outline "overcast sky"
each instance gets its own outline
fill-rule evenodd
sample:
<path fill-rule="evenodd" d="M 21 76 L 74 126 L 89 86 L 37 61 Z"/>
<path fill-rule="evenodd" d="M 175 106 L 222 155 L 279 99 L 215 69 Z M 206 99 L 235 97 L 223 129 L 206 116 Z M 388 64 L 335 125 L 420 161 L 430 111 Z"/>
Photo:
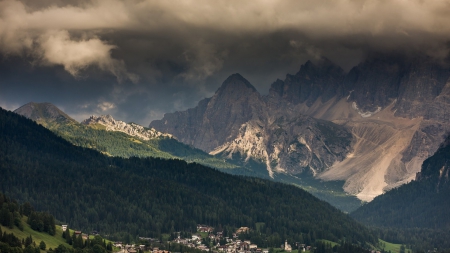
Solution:
<path fill-rule="evenodd" d="M 347 71 L 372 53 L 397 51 L 420 52 L 436 58 L 443 58 L 449 55 L 450 27 L 450 0 L 282 0 L 255 0 L 251 1 L 233 0 L 77 0 L 0 0 L 0 107 L 13 110 L 28 102 L 51 102 L 79 121 L 91 115 L 111 114 L 117 119 L 139 123 L 146 126 L 153 120 L 162 118 L 164 113 L 194 107 L 200 99 L 211 96 L 230 73 L 241 73 L 263 94 L 267 93 L 271 83 L 289 73 L 294 74 L 305 61 L 327 57 Z"/>

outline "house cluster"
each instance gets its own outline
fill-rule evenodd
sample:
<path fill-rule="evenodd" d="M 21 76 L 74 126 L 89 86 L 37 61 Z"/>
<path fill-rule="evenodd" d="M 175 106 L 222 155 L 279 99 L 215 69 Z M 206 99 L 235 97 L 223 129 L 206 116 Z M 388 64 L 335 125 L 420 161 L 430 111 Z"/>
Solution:
<path fill-rule="evenodd" d="M 238 236 L 241 233 L 249 232 L 249 227 L 242 227 L 236 230 L 231 237 L 224 237 L 221 231 L 214 233 L 214 228 L 209 226 L 199 224 L 197 227 L 197 233 L 191 235 L 191 238 L 181 238 L 180 233 L 179 233 L 177 238 L 169 242 L 180 244 L 191 248 L 195 248 L 204 251 L 209 251 L 213 253 L 269 253 L 269 249 L 264 249 L 260 248 L 249 240 L 240 240 Z M 115 242 L 114 246 L 123 250 L 122 253 L 137 253 L 140 249 L 143 251 L 148 251 L 151 253 L 172 253 L 165 250 L 161 250 L 157 247 L 151 248 L 147 248 L 143 245 L 125 245 L 120 242 Z M 292 252 L 292 247 L 287 241 L 280 247 L 287 252 Z M 310 250 L 312 248 L 303 244 L 296 243 L 295 246 L 302 251 Z M 201 233 L 208 233 L 209 245 L 205 245 Z M 139 239 L 151 242 L 159 242 L 159 239 L 139 237 Z M 378 252 L 371 252 L 374 253 L 380 253 Z"/>
<path fill-rule="evenodd" d="M 89 238 L 89 234 L 83 233 L 80 231 L 74 231 L 75 236 L 77 237 L 81 235 L 83 239 L 83 240 L 87 240 Z M 63 232 L 67 231 L 68 227 L 68 225 L 61 225 L 61 228 Z M 91 235 L 99 235 L 99 233 L 95 230 L 91 232 Z"/>
<path fill-rule="evenodd" d="M 197 232 L 205 233 L 205 232 L 209 233 L 208 236 L 210 242 L 212 242 L 213 247 L 212 245 L 211 249 L 203 243 L 202 236 L 199 234 L 194 234 L 189 238 L 180 238 L 180 235 L 172 242 L 184 245 L 188 247 L 195 248 L 205 251 L 210 251 L 218 253 L 269 253 L 268 249 L 260 249 L 257 245 L 252 243 L 248 240 L 241 241 L 238 237 L 238 233 L 244 233 L 249 231 L 249 227 L 242 227 L 237 229 L 236 233 L 233 233 L 231 237 L 224 237 L 223 232 L 219 232 L 213 233 L 214 228 L 209 226 L 199 224 L 197 227 Z M 221 246 L 221 242 L 225 242 L 225 244 Z"/>
<path fill-rule="evenodd" d="M 123 243 L 119 241 L 120 242 L 115 242 L 114 241 L 113 246 L 121 249 L 123 253 L 136 253 L 140 250 L 142 251 L 146 250 L 145 245 L 127 244 L 123 244 Z M 158 253 L 168 253 L 168 251 L 164 252 L 155 252 Z"/>
<path fill-rule="evenodd" d="M 227 239 L 227 244 L 220 246 L 221 245 L 216 246 L 216 250 L 219 252 L 234 253 L 267 253 L 270 251 L 267 249 L 263 249 L 259 248 L 256 244 L 251 243 L 251 241 L 247 240 L 242 241 L 238 239 Z"/>
<path fill-rule="evenodd" d="M 199 232 L 203 232 L 212 233 L 214 230 L 214 228 L 206 225 L 198 224 L 197 227 L 197 231 Z"/>
<path fill-rule="evenodd" d="M 83 239 L 83 240 L 87 240 L 89 237 L 89 235 L 84 233 L 81 232 L 83 231 L 74 231 L 74 235 L 77 237 L 81 235 Z"/>
<path fill-rule="evenodd" d="M 268 253 L 268 250 L 263 250 L 258 248 L 256 244 L 252 244 L 249 240 L 242 241 L 234 234 L 233 238 L 226 237 L 222 237 L 222 231 L 215 234 L 209 234 L 210 241 L 214 243 L 211 249 L 212 252 L 237 253 Z M 195 248 L 205 251 L 210 251 L 210 249 L 207 245 L 203 244 L 201 235 L 197 234 L 193 234 L 191 238 L 182 238 L 178 237 L 172 242 L 184 245 L 188 247 Z M 219 242 L 225 240 L 226 244 L 222 246 Z"/>

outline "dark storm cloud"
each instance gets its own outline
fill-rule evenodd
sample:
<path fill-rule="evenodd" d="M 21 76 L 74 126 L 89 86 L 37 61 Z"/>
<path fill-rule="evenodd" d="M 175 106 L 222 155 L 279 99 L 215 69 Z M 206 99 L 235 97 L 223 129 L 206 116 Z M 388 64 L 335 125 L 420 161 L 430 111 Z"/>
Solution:
<path fill-rule="evenodd" d="M 217 1 L 201 0 L 191 1 L 127 0 L 86 0 L 72 1 L 0 0 L 0 47 L 2 75 L 0 79 L 0 105 L 10 108 L 30 100 L 54 102 L 79 120 L 91 114 L 109 114 L 126 121 L 132 121 L 147 125 L 150 120 L 162 117 L 163 113 L 194 106 L 200 99 L 210 96 L 228 75 L 238 72 L 242 74 L 263 93 L 267 92 L 270 84 L 277 78 L 283 79 L 286 73 L 295 73 L 306 60 L 327 57 L 347 70 L 362 60 L 365 56 L 374 52 L 402 51 L 406 53 L 420 52 L 436 58 L 444 58 L 449 55 L 446 42 L 450 40 L 450 1 L 382 0 L 359 1 L 345 0 L 328 1 L 323 0 L 285 1 L 266 0 L 254 1 L 223 0 Z"/>

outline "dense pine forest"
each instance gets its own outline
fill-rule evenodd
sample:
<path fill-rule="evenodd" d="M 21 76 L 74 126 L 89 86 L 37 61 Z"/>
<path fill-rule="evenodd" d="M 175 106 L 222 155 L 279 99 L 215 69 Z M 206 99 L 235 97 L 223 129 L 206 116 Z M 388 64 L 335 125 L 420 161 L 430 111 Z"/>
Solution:
<path fill-rule="evenodd" d="M 129 235 L 155 237 L 176 231 L 195 231 L 197 223 L 202 223 L 217 226 L 239 227 L 244 225 L 255 229 L 258 222 L 265 222 L 260 234 L 273 246 L 278 246 L 286 239 L 299 242 L 302 238 L 337 240 L 345 239 L 350 242 L 364 244 L 365 242 L 376 244 L 378 239 L 366 228 L 330 205 L 317 199 L 308 193 L 296 187 L 254 178 L 232 176 L 195 163 L 189 164 L 184 161 L 153 158 L 140 159 L 134 158 L 125 159 L 108 157 L 96 151 L 74 146 L 36 123 L 13 113 L 0 110 L 0 156 L 1 190 L 21 202 L 29 202 L 41 211 L 50 211 L 58 220 L 87 231 L 96 230 L 108 235 L 114 239 L 126 239 Z"/>

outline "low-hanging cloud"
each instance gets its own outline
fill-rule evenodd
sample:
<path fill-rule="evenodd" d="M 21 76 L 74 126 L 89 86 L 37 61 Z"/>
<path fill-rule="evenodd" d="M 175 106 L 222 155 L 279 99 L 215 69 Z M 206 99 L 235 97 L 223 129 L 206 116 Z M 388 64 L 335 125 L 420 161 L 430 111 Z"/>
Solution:
<path fill-rule="evenodd" d="M 82 80 L 105 73 L 120 81 L 131 80 L 133 85 L 113 85 L 97 88 L 99 94 L 90 94 L 91 104 L 96 105 L 103 98 L 115 105 L 114 111 L 129 110 L 134 106 L 161 113 L 181 109 L 190 106 L 203 97 L 211 95 L 229 74 L 239 72 L 249 79 L 262 93 L 267 92 L 271 82 L 297 70 L 306 60 L 326 57 L 348 70 L 369 55 L 379 52 L 421 53 L 433 57 L 443 59 L 449 56 L 450 26 L 450 0 L 388 0 L 259 0 L 251 1 L 229 0 L 62 0 L 0 0 L 0 54 L 4 57 L 21 57 L 40 66 L 62 66 L 66 72 Z M 90 87 L 79 82 L 80 88 L 94 93 Z M 182 93 L 185 100 L 173 95 Z M 134 117 L 154 117 L 142 114 Z"/>
<path fill-rule="evenodd" d="M 188 67 L 187 70 L 180 74 L 180 76 L 188 80 L 202 80 L 214 74 L 214 73 L 222 68 L 224 59 L 228 53 L 225 51 L 218 53 L 215 48 L 214 45 L 205 43 L 201 40 L 195 43 L 192 47 L 184 52 L 183 55 Z"/>
<path fill-rule="evenodd" d="M 71 40 L 69 33 L 66 31 L 51 31 L 40 36 L 38 40 L 40 51 L 44 63 L 52 65 L 53 64 L 63 65 L 66 70 L 74 76 L 78 75 L 79 71 L 91 65 L 94 65 L 105 71 L 109 71 L 120 80 L 126 77 L 134 82 L 138 80 L 137 76 L 127 72 L 123 61 L 112 59 L 110 51 L 117 47 L 112 45 L 107 44 L 99 39 L 94 37 L 95 38 L 76 40 Z"/>
<path fill-rule="evenodd" d="M 112 33 L 132 32 L 143 35 L 154 34 L 156 38 L 178 40 L 184 47 L 183 52 L 188 59 L 185 77 L 191 78 L 195 75 L 205 78 L 221 68 L 221 62 L 230 42 L 222 39 L 227 36 L 235 38 L 235 43 L 244 43 L 248 37 L 286 31 L 300 34 L 310 42 L 327 41 L 334 46 L 349 43 L 382 50 L 408 46 L 412 48 L 428 48 L 435 53 L 442 51 L 442 42 L 450 39 L 450 1 L 446 0 L 423 1 L 417 0 L 404 1 L 398 0 L 387 1 L 375 0 L 356 1 L 350 0 L 329 1 L 325 0 L 286 1 L 274 0 L 262 0 L 249 2 L 234 0 L 211 1 L 207 0 L 187 1 L 141 0 L 43 1 L 34 1 L 2 0 L 0 4 L 0 39 L 3 53 L 17 53 L 23 50 L 41 46 L 43 42 L 60 38 L 72 52 L 79 49 L 81 55 L 85 55 L 88 45 L 91 52 L 98 49 L 98 60 L 80 61 L 64 64 L 65 68 L 72 73 L 76 73 L 85 63 L 98 65 L 116 75 L 119 63 L 107 64 L 105 60 L 116 45 L 114 41 L 108 42 L 103 41 L 100 36 Z M 70 33 L 82 31 L 95 36 L 85 40 L 77 41 L 70 40 Z M 52 37 L 42 40 L 42 35 L 51 31 L 59 31 Z M 208 65 L 200 66 L 202 61 L 218 67 L 200 70 Z M 204 50 L 198 50 L 199 41 L 203 44 Z M 56 56 L 44 55 L 47 60 Z M 59 59 L 54 63 L 63 64 Z M 44 51 L 49 52 L 48 48 L 44 46 Z"/>
<path fill-rule="evenodd" d="M 81 31 L 83 35 L 78 39 L 72 39 L 68 29 L 76 29 L 83 26 L 83 22 L 93 21 L 93 14 L 89 14 L 88 9 L 83 9 L 76 7 L 66 7 L 62 8 L 52 7 L 42 10 L 29 12 L 24 4 L 18 1 L 0 1 L 0 43 L 1 47 L 0 52 L 7 55 L 30 55 L 35 57 L 35 61 L 39 64 L 52 65 L 62 65 L 64 69 L 77 78 L 80 71 L 90 66 L 95 66 L 116 76 L 119 82 L 124 79 L 128 79 L 134 82 L 138 82 L 138 76 L 127 71 L 123 61 L 112 58 L 111 51 L 118 47 L 102 40 L 92 33 Z M 87 15 L 83 11 L 88 11 Z"/>

